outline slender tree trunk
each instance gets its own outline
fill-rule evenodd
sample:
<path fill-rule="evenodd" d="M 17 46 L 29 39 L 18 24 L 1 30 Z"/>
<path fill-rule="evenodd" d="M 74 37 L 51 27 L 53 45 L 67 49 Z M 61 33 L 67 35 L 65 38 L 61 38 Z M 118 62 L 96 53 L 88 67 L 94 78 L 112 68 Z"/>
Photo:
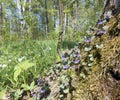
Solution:
<path fill-rule="evenodd" d="M 49 31 L 49 23 L 48 14 L 47 1 L 48 0 L 45 0 L 45 11 L 46 9 L 45 13 L 46 23 L 46 34 L 48 35 Z M 48 37 L 48 36 L 47 36 L 47 37 Z"/>
<path fill-rule="evenodd" d="M 55 11 L 53 18 L 54 16 L 54 21 L 53 26 L 55 30 L 56 27 L 56 13 Z M 56 8 L 56 4 L 55 0 L 53 0 L 54 11 Z"/>
<path fill-rule="evenodd" d="M 66 13 L 65 18 L 66 19 L 65 22 L 65 31 L 69 30 L 68 29 L 69 21 L 68 19 L 70 19 L 68 17 L 68 13 Z M 68 6 L 69 0 L 66 0 L 66 6 L 68 9 Z"/>
<path fill-rule="evenodd" d="M 74 26 L 73 27 L 73 31 L 77 30 L 75 29 L 76 25 L 77 15 L 77 0 L 74 0 L 73 7 L 73 22 L 74 20 L 73 24 Z"/>
<path fill-rule="evenodd" d="M 66 12 L 62 15 L 64 15 L 64 23 L 63 32 L 64 37 L 65 36 L 68 24 L 68 12 Z M 66 0 L 66 9 L 68 6 L 68 0 Z"/>
<path fill-rule="evenodd" d="M 61 1 L 62 0 L 59 0 L 59 21 L 60 31 L 63 32 L 64 30 L 64 16 L 63 9 L 63 5 Z"/>
<path fill-rule="evenodd" d="M 64 27 L 64 18 L 63 9 L 63 5 L 61 1 L 62 0 L 59 0 L 59 26 L 60 28 L 58 40 L 57 51 L 60 56 L 61 54 L 61 49 L 63 37 Z"/>
<path fill-rule="evenodd" d="M 64 21 L 63 32 L 64 37 L 66 32 L 67 19 L 67 13 L 65 13 L 64 16 Z"/>
<path fill-rule="evenodd" d="M 2 4 L 0 4 L 0 36 L 2 32 Z"/>
<path fill-rule="evenodd" d="M 73 10 L 72 14 L 73 18 L 72 17 L 73 21 L 72 19 L 73 23 L 72 24 L 73 31 L 71 33 L 70 38 L 71 40 L 74 36 L 74 34 L 76 30 L 77 17 L 77 0 L 74 0 L 73 3 Z"/>
<path fill-rule="evenodd" d="M 23 19 L 22 17 L 21 20 L 20 18 L 21 24 L 21 37 L 23 34 Z M 21 12 L 22 16 L 23 17 L 23 6 L 21 4 Z M 22 2 L 21 0 L 19 1 Z"/>

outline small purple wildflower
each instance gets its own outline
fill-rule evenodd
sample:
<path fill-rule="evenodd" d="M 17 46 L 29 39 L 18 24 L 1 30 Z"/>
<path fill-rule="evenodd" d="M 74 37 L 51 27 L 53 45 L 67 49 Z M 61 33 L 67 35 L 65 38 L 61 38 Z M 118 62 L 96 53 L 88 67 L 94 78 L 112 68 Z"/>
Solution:
<path fill-rule="evenodd" d="M 35 94 L 34 92 L 32 95 L 33 98 L 36 98 L 37 96 L 36 92 Z"/>
<path fill-rule="evenodd" d="M 40 100 L 45 97 L 45 92 L 47 91 L 43 90 L 40 90 Z"/>
<path fill-rule="evenodd" d="M 65 58 L 65 56 L 63 54 L 61 58 Z"/>
<path fill-rule="evenodd" d="M 91 41 L 90 37 L 86 36 L 84 37 L 84 41 L 88 43 L 91 42 Z"/>
<path fill-rule="evenodd" d="M 79 54 L 77 54 L 77 57 L 80 58 L 82 56 Z"/>
<path fill-rule="evenodd" d="M 40 90 L 40 94 L 45 94 L 45 90 Z"/>
<path fill-rule="evenodd" d="M 42 82 L 42 80 L 40 79 L 37 80 L 37 85 L 40 86 Z"/>
<path fill-rule="evenodd" d="M 64 64 L 63 69 L 68 69 L 70 67 L 66 65 L 65 66 Z"/>
<path fill-rule="evenodd" d="M 77 56 L 76 55 L 75 53 L 72 53 L 72 56 L 73 58 Z"/>
<path fill-rule="evenodd" d="M 88 43 L 91 42 L 91 41 L 92 40 L 88 39 L 83 40 Z"/>
<path fill-rule="evenodd" d="M 66 58 L 62 58 L 62 61 L 67 61 L 67 59 Z"/>
<path fill-rule="evenodd" d="M 76 66 L 74 66 L 70 67 L 74 70 L 76 69 Z"/>
<path fill-rule="evenodd" d="M 104 30 L 98 30 L 97 35 L 101 35 L 106 33 L 106 31 Z"/>
<path fill-rule="evenodd" d="M 79 60 L 75 60 L 74 62 L 75 64 L 79 64 L 80 61 Z"/>
<path fill-rule="evenodd" d="M 68 60 L 68 58 L 63 55 L 61 58 L 61 59 L 63 62 L 67 62 Z"/>
<path fill-rule="evenodd" d="M 104 23 L 100 20 L 98 20 L 97 24 L 100 25 Z"/>

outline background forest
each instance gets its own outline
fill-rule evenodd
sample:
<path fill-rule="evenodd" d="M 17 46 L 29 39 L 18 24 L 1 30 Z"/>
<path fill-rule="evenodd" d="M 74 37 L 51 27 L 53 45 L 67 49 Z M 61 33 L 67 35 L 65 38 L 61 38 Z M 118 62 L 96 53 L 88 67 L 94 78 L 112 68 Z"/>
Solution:
<path fill-rule="evenodd" d="M 15 40 L 18 38 L 22 38 L 39 39 L 39 40 L 46 39 L 53 39 L 57 40 L 59 32 L 59 31 L 63 31 L 64 36 L 65 40 L 79 41 L 84 35 L 86 33 L 86 29 L 87 29 L 91 26 L 93 26 L 95 21 L 97 20 L 99 15 L 100 15 L 101 8 L 103 7 L 104 3 L 102 0 L 1 0 L 0 3 L 0 19 L 1 35 L 4 40 Z"/>
<path fill-rule="evenodd" d="M 104 4 L 104 0 L 0 0 L 0 97 L 2 98 L 4 93 L 5 94 L 7 90 L 10 90 L 11 96 L 15 100 L 16 100 L 21 97 L 22 92 L 23 93 L 24 92 L 20 89 L 23 88 L 23 90 L 31 90 L 33 89 L 35 85 L 35 81 L 39 78 L 39 76 L 43 75 L 45 70 L 52 66 L 52 64 L 53 64 L 60 59 L 57 52 L 57 47 L 59 39 L 60 38 L 61 38 L 62 46 L 61 50 L 63 51 L 65 49 L 70 49 L 75 46 L 76 42 L 82 42 L 84 37 L 88 33 L 90 28 L 93 27 L 99 18 L 100 15 Z"/>

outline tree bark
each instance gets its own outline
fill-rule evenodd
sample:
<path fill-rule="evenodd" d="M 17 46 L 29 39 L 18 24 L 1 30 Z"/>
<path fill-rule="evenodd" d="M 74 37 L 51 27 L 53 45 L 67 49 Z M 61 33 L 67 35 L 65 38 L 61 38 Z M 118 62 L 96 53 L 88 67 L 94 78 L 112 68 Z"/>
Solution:
<path fill-rule="evenodd" d="M 47 0 L 45 0 L 45 12 L 46 24 L 46 32 L 48 38 L 49 28 L 49 24 L 48 13 Z"/>
<path fill-rule="evenodd" d="M 70 35 L 70 39 L 72 39 L 74 36 L 75 30 L 76 32 L 76 28 L 77 24 L 76 26 L 77 20 L 77 0 L 74 0 L 73 3 L 72 18 L 73 19 L 72 22 L 73 20 L 72 24 L 72 28 L 73 30 Z"/>
<path fill-rule="evenodd" d="M 60 51 L 62 44 L 63 37 L 64 27 L 64 18 L 63 9 L 63 5 L 61 1 L 62 0 L 59 0 L 59 26 L 60 28 L 58 40 L 57 49 L 58 54 L 61 55 L 61 49 Z"/>
<path fill-rule="evenodd" d="M 77 17 L 77 0 L 74 0 L 73 5 L 73 22 L 74 20 L 73 25 L 73 31 L 76 31 L 76 27 Z"/>
<path fill-rule="evenodd" d="M 0 35 L 2 32 L 2 2 L 0 5 Z"/>
<path fill-rule="evenodd" d="M 54 16 L 52 17 L 54 17 L 54 21 L 53 26 L 55 30 L 56 27 L 56 15 L 57 17 L 56 12 L 54 12 Z M 55 0 L 53 0 L 53 5 L 55 7 L 53 7 L 55 11 L 56 7 L 56 3 Z"/>
<path fill-rule="evenodd" d="M 68 24 L 68 12 L 65 12 L 64 15 L 64 22 L 63 35 L 65 36 Z M 68 8 L 68 2 L 69 4 L 68 0 L 66 0 L 66 8 Z"/>

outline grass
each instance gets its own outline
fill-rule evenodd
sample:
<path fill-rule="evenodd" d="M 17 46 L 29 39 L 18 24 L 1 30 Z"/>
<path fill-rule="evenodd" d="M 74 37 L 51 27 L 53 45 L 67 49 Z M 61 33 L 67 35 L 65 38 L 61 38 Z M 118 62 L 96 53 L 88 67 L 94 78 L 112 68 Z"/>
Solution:
<path fill-rule="evenodd" d="M 36 80 L 41 76 L 44 75 L 44 71 L 52 66 L 56 60 L 57 59 L 59 59 L 56 49 L 57 47 L 57 40 L 34 40 L 26 39 L 23 39 L 19 40 L 13 40 L 1 41 L 0 44 L 0 100 L 1 98 L 1 94 L 7 90 L 10 90 L 14 96 L 10 98 L 13 98 L 17 100 L 22 92 L 21 89 L 26 90 L 24 91 L 28 90 L 28 91 L 33 89 L 35 85 Z M 63 50 L 67 48 L 68 49 L 70 49 L 74 47 L 75 43 L 76 42 L 64 41 L 62 45 Z M 19 93 L 17 93 L 18 91 Z"/>
<path fill-rule="evenodd" d="M 16 41 L 5 41 L 0 43 L 0 90 L 7 88 L 21 88 L 21 85 L 24 84 L 29 84 L 34 80 L 40 76 L 46 68 L 51 67 L 51 66 L 56 59 L 57 57 L 56 47 L 57 45 L 57 41 L 51 40 L 45 40 L 41 41 L 37 40 L 18 40 Z M 20 72 L 20 68 L 17 73 L 18 74 L 14 73 L 16 72 L 15 68 L 18 68 L 15 66 L 18 66 L 22 68 Z M 18 79 L 19 80 L 14 80 L 16 79 L 17 76 Z M 26 66 L 26 70 L 25 68 Z M 18 75 L 16 76 L 14 75 Z"/>

